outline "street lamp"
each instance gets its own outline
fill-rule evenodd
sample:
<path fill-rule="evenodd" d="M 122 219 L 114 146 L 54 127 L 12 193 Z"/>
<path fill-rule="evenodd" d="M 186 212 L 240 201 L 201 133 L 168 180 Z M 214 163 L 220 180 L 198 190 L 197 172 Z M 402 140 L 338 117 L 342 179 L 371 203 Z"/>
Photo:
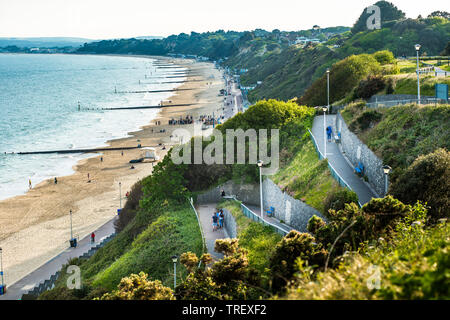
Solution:
<path fill-rule="evenodd" d="M 418 104 L 420 104 L 420 82 L 419 65 L 419 51 L 421 47 L 421 45 L 420 44 L 416 44 L 415 47 L 417 54 L 417 76 L 418 90 L 417 88 L 418 96 Z"/>
<path fill-rule="evenodd" d="M 263 200 L 263 196 L 262 179 L 262 167 L 264 163 L 262 160 L 259 160 L 257 163 L 259 168 L 260 178 L 260 202 L 261 218 L 264 220 Z"/>
<path fill-rule="evenodd" d="M 382 167 L 384 168 L 383 169 L 385 176 L 385 197 L 388 193 L 388 176 L 390 173 L 392 169 L 390 166 L 386 165 Z"/>
<path fill-rule="evenodd" d="M 72 221 L 72 210 L 70 210 L 70 235 L 71 233 L 70 239 L 73 240 L 73 236 Z"/>
<path fill-rule="evenodd" d="M 119 209 L 122 209 L 122 204 L 121 189 L 121 182 L 119 182 L 119 195 L 120 205 Z"/>
<path fill-rule="evenodd" d="M 326 122 L 326 113 L 328 109 L 329 108 L 325 106 L 321 109 L 323 109 L 324 115 L 324 159 L 328 158 L 327 157 L 327 139 Z"/>
<path fill-rule="evenodd" d="M 329 108 L 330 104 L 330 93 L 329 95 L 330 91 L 329 86 L 330 78 L 329 80 L 330 73 L 330 69 L 328 68 L 326 72 L 327 74 L 327 105 Z"/>
<path fill-rule="evenodd" d="M 176 267 L 178 259 L 178 257 L 179 256 L 176 255 L 172 256 L 172 260 L 174 264 L 174 290 L 176 287 Z"/>

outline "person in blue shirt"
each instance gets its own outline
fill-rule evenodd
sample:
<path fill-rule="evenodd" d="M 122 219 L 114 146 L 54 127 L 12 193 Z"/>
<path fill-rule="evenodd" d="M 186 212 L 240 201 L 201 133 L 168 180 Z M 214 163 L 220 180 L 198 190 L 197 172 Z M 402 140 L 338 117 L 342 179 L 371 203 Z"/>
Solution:
<path fill-rule="evenodd" d="M 328 141 L 331 142 L 332 136 L 332 127 L 330 126 L 328 126 L 326 130 L 327 134 Z"/>

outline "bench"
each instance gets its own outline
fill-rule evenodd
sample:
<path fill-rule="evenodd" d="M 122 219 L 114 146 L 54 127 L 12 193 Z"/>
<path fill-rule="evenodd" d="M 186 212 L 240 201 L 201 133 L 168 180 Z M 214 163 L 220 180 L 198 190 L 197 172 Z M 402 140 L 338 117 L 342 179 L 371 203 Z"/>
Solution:
<path fill-rule="evenodd" d="M 270 207 L 270 208 L 267 212 L 267 216 L 269 217 L 273 217 L 275 213 L 275 209 L 274 207 Z"/>
<path fill-rule="evenodd" d="M 359 162 L 357 168 L 356 166 L 355 171 L 358 175 L 362 175 L 360 176 L 364 175 L 364 165 L 360 162 Z"/>

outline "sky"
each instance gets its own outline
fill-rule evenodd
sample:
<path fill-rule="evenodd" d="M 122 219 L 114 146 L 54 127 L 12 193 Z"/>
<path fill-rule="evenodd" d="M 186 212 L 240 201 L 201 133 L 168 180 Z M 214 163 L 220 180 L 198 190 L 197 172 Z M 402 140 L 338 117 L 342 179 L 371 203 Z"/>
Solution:
<path fill-rule="evenodd" d="M 238 31 L 253 30 L 257 28 L 268 30 L 279 29 L 285 31 L 295 31 L 309 29 L 316 24 L 322 27 L 341 26 L 351 27 L 365 8 L 375 3 L 377 0 L 248 0 L 227 0 L 223 1 L 211 0 L 130 0 L 123 1 L 113 0 L 0 0 L 0 37 L 77 37 L 93 39 L 127 38 L 141 36 L 167 36 L 172 34 L 213 31 L 221 29 Z M 436 10 L 450 11 L 450 1 L 446 0 L 391 0 L 397 7 L 406 13 L 407 17 L 415 18 L 420 14 L 424 17 Z"/>

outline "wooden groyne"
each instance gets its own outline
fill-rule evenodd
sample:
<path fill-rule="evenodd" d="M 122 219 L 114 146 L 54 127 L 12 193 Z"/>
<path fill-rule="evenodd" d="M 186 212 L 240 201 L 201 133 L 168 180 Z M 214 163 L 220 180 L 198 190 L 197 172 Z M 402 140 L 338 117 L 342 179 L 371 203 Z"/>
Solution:
<path fill-rule="evenodd" d="M 89 108 L 80 108 L 77 110 L 82 111 L 106 111 L 125 110 L 131 110 L 152 109 L 157 109 L 173 107 L 185 107 L 189 106 L 198 105 L 199 104 L 178 104 L 166 105 L 162 104 L 164 105 L 150 106 L 144 106 L 126 107 L 106 108 L 105 107 Z"/>
<path fill-rule="evenodd" d="M 12 154 L 23 155 L 49 154 L 65 154 L 86 153 L 94 153 L 108 151 L 118 151 L 131 150 L 143 148 L 144 147 L 140 147 L 136 146 L 137 147 L 132 147 L 110 148 L 104 148 L 82 149 L 77 149 L 61 150 L 41 151 L 23 152 L 19 152 L 5 153 L 12 155 Z"/>
<path fill-rule="evenodd" d="M 179 89 L 161 90 L 153 90 L 147 91 L 149 90 L 135 91 L 126 91 L 118 92 L 118 91 L 115 93 L 161 93 L 172 92 L 187 91 L 196 90 L 200 88 L 188 88 L 186 89 Z"/>

